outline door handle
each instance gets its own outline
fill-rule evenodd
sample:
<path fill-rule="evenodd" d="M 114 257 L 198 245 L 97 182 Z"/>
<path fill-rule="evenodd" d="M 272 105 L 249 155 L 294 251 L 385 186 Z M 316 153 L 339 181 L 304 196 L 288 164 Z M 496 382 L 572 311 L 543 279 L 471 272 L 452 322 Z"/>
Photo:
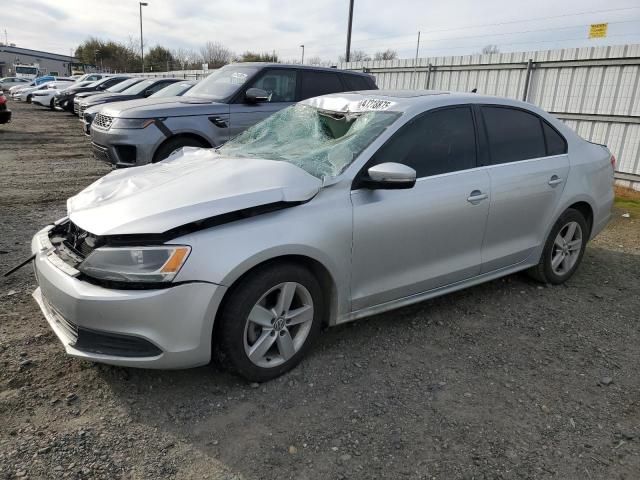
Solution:
<path fill-rule="evenodd" d="M 563 182 L 563 179 L 559 178 L 557 175 L 553 175 L 549 181 L 548 182 L 549 185 L 553 187 Z"/>
<path fill-rule="evenodd" d="M 483 193 L 479 190 L 473 190 L 467 200 L 467 201 L 473 204 L 475 204 L 479 202 L 488 198 L 488 194 L 484 193 Z"/>

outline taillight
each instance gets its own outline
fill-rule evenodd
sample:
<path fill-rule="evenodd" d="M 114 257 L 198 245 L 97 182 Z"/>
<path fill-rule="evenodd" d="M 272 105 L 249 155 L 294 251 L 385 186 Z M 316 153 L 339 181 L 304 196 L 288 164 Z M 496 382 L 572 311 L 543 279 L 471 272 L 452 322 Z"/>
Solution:
<path fill-rule="evenodd" d="M 614 155 L 612 154 L 610 158 L 610 161 L 612 169 L 615 171 L 616 161 L 616 159 Z"/>
<path fill-rule="evenodd" d="M 7 101 L 6 97 L 4 95 L 0 95 L 0 105 L 5 104 Z"/>

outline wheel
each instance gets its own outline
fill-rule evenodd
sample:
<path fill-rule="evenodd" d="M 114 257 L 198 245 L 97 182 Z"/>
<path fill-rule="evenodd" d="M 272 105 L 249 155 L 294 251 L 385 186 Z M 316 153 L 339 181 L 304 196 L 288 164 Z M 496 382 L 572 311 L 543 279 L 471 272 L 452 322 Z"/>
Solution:
<path fill-rule="evenodd" d="M 555 284 L 561 284 L 568 280 L 574 273 L 580 263 L 585 250 L 589 232 L 587 223 L 583 215 L 579 211 L 570 208 L 563 213 L 553 227 L 546 242 L 539 264 L 528 271 L 529 275 L 541 282 Z"/>
<path fill-rule="evenodd" d="M 183 147 L 197 147 L 204 148 L 208 146 L 198 139 L 187 137 L 178 137 L 169 140 L 159 148 L 154 156 L 153 163 L 159 162 L 169 157 L 174 152 Z"/>
<path fill-rule="evenodd" d="M 285 263 L 263 267 L 249 274 L 230 293 L 217 320 L 213 341 L 214 351 L 219 364 L 250 381 L 263 382 L 279 376 L 297 365 L 320 332 L 324 310 L 324 298 L 319 282 L 312 273 L 300 265 Z"/>
<path fill-rule="evenodd" d="M 54 99 L 51 99 L 49 106 L 51 110 L 54 110 L 55 108 L 54 103 Z"/>
<path fill-rule="evenodd" d="M 28 95 L 26 99 L 26 101 L 27 103 L 31 103 L 32 101 L 32 95 Z"/>

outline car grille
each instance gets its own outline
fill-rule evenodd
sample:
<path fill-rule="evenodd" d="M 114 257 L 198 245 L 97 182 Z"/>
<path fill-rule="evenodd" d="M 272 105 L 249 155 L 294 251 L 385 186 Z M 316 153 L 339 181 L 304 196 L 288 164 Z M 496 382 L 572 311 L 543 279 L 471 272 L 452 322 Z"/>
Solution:
<path fill-rule="evenodd" d="M 84 105 L 79 105 L 78 112 L 80 119 L 82 119 L 85 111 L 87 107 Z"/>
<path fill-rule="evenodd" d="M 92 149 L 93 155 L 96 160 L 102 161 L 108 163 L 116 163 L 112 159 L 107 148 L 92 142 Z M 96 118 L 93 123 L 95 125 L 97 118 Z"/>
<path fill-rule="evenodd" d="M 73 109 L 74 107 L 74 113 L 77 114 L 79 113 L 79 107 L 80 109 L 79 103 L 77 99 L 74 99 L 74 104 Z"/>
<path fill-rule="evenodd" d="M 56 248 L 60 256 L 67 264 L 76 264 L 90 254 L 97 246 L 98 237 L 82 229 L 70 221 L 53 230 L 52 229 L 51 242 Z"/>
<path fill-rule="evenodd" d="M 113 122 L 113 118 L 103 114 L 99 113 L 98 113 L 95 118 L 93 124 L 97 127 L 107 130 L 110 128 Z"/>

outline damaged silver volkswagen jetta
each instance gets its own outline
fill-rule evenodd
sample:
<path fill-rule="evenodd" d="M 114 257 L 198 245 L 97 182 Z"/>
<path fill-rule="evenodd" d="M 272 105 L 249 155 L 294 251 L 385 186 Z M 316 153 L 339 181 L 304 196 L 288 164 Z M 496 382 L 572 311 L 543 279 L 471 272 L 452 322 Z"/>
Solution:
<path fill-rule="evenodd" d="M 613 158 L 606 147 L 587 142 L 555 118 L 530 104 L 499 98 L 441 92 L 371 92 L 319 96 L 278 112 L 217 150 L 185 149 L 162 163 L 111 172 L 68 201 L 68 216 L 35 234 L 32 244 L 39 287 L 33 294 L 49 323 L 70 355 L 99 362 L 136 367 L 179 368 L 206 364 L 215 356 L 228 368 L 250 380 L 263 381 L 283 373 L 300 361 L 323 325 L 333 325 L 389 310 L 526 269 L 537 279 L 554 284 L 565 282 L 578 267 L 587 243 L 607 224 L 613 199 Z"/>

